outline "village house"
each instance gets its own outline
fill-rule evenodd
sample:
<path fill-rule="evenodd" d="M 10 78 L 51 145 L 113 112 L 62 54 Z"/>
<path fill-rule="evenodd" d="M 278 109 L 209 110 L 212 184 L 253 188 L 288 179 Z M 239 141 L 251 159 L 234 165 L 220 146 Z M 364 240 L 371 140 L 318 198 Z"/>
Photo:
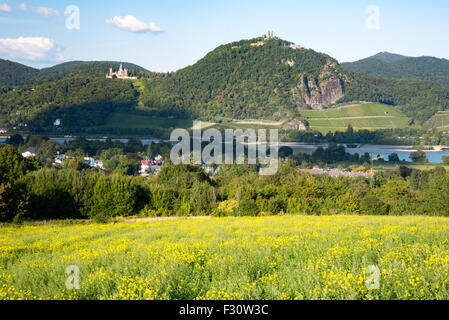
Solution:
<path fill-rule="evenodd" d="M 102 160 L 95 160 L 95 164 L 94 167 L 99 168 L 102 170 L 104 170 L 104 165 Z"/>
<path fill-rule="evenodd" d="M 150 169 L 151 165 L 151 161 L 149 160 L 142 160 L 139 172 L 140 175 L 145 177 L 149 176 Z"/>
<path fill-rule="evenodd" d="M 62 165 L 62 164 L 64 160 L 64 159 L 68 158 L 68 156 L 64 154 L 59 154 L 59 153 L 55 156 L 54 163 L 52 164 L 57 165 Z"/>
<path fill-rule="evenodd" d="M 163 157 L 159 155 L 154 158 L 154 160 L 142 160 L 141 163 L 139 173 L 142 176 L 147 177 L 151 174 L 158 175 L 161 170 L 162 170 L 163 162 Z"/>
<path fill-rule="evenodd" d="M 37 153 L 37 149 L 33 147 L 30 147 L 26 149 L 22 154 L 23 157 L 26 158 L 35 157 Z"/>
<path fill-rule="evenodd" d="M 92 168 L 95 167 L 95 159 L 91 157 L 85 157 L 84 160 L 84 164 L 87 165 Z"/>

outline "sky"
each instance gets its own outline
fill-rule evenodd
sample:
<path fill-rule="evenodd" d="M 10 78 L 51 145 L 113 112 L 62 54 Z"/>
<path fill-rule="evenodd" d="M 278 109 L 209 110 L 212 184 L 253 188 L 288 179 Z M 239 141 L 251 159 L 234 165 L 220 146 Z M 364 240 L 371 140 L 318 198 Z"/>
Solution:
<path fill-rule="evenodd" d="M 449 59 L 449 0 L 408 1 L 398 0 L 306 0 L 229 0 L 225 1 L 203 0 L 141 0 L 137 1 L 99 0 L 26 0 L 22 1 L 0 0 L 0 58 L 16 61 L 33 67 L 40 68 L 74 60 L 92 61 L 97 60 L 125 61 L 137 64 L 152 71 L 164 72 L 177 70 L 193 64 L 219 45 L 239 40 L 254 38 L 273 30 L 275 36 L 332 56 L 340 62 L 355 61 L 385 51 L 411 56 L 433 56 Z"/>

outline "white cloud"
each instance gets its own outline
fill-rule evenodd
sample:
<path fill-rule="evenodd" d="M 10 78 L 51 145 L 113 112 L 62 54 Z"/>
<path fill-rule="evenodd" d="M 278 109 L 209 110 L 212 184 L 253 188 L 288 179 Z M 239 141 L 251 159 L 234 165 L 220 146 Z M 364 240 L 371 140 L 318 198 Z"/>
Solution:
<path fill-rule="evenodd" d="M 11 7 L 6 3 L 0 3 L 0 12 L 11 12 Z"/>
<path fill-rule="evenodd" d="M 17 5 L 18 8 L 25 11 L 26 9 L 27 11 L 27 5 L 25 3 L 21 3 Z"/>
<path fill-rule="evenodd" d="M 135 17 L 131 15 L 127 15 L 126 17 L 122 17 L 116 16 L 111 19 L 107 20 L 106 19 L 106 23 L 113 26 L 126 31 L 138 33 L 151 32 L 156 33 L 160 33 L 164 31 L 163 29 L 157 26 L 152 22 L 149 24 L 140 21 Z"/>
<path fill-rule="evenodd" d="M 16 59 L 34 61 L 62 61 L 64 58 L 61 52 L 61 48 L 55 44 L 53 40 L 43 37 L 21 37 L 17 38 L 0 38 L 0 56 L 11 59 Z"/>
<path fill-rule="evenodd" d="M 54 9 L 46 7 L 38 7 L 30 6 L 30 9 L 39 14 L 45 15 L 46 17 L 53 16 L 58 16 L 60 15 L 58 10 L 54 10 Z"/>
<path fill-rule="evenodd" d="M 18 3 L 18 8 L 24 11 L 28 10 L 29 9 L 35 12 L 36 13 L 41 14 L 47 17 L 54 16 L 58 16 L 60 15 L 59 11 L 51 8 L 40 6 L 36 6 L 28 5 L 25 3 L 20 3 L 19 5 Z"/>

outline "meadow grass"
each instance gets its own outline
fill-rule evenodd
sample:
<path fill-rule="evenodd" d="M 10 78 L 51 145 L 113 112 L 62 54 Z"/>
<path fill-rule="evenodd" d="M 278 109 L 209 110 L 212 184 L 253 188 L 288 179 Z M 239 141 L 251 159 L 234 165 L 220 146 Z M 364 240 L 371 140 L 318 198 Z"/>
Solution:
<path fill-rule="evenodd" d="M 440 112 L 431 117 L 425 124 L 424 126 L 427 128 L 436 128 L 440 131 L 448 131 L 449 129 L 449 114 L 447 113 Z"/>
<path fill-rule="evenodd" d="M 158 221 L 130 223 L 76 225 L 8 226 L 0 228 L 0 299 L 399 299 L 449 299 L 449 219 L 432 217 L 314 216 L 276 216 L 269 217 Z M 68 276 L 65 272 L 68 265 L 76 265 L 80 271 L 80 290 L 67 290 L 65 283 Z M 371 290 L 365 285 L 369 275 L 365 269 L 372 264 L 380 269 L 380 288 Z"/>
<path fill-rule="evenodd" d="M 306 111 L 308 110 L 301 111 L 302 115 L 308 118 L 327 118 L 350 117 L 377 116 L 386 116 L 385 112 L 388 112 L 388 115 L 393 116 L 400 117 L 404 117 L 404 115 L 401 111 L 394 107 L 386 105 L 373 103 L 371 104 L 362 104 L 333 108 L 322 110 L 314 110 Z"/>
<path fill-rule="evenodd" d="M 394 107 L 380 104 L 371 103 L 369 104 L 360 104 L 322 110 L 301 111 L 301 114 L 308 119 L 311 128 L 324 133 L 336 131 L 344 131 L 349 124 L 356 130 L 364 129 L 371 130 L 393 128 L 403 128 L 408 126 L 410 119 L 404 115 L 401 111 Z M 367 117 L 381 117 L 379 118 L 365 118 Z"/>

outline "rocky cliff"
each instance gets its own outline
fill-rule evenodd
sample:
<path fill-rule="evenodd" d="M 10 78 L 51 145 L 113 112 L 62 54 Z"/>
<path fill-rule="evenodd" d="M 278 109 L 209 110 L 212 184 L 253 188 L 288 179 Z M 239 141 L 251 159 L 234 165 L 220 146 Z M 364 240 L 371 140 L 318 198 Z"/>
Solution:
<path fill-rule="evenodd" d="M 339 72 L 338 72 L 336 63 L 328 59 L 319 77 L 316 77 L 303 75 L 299 84 L 292 89 L 292 97 L 297 108 L 305 108 L 310 107 L 314 109 L 321 109 L 325 106 L 334 104 L 339 100 L 344 97 L 344 82 Z"/>

